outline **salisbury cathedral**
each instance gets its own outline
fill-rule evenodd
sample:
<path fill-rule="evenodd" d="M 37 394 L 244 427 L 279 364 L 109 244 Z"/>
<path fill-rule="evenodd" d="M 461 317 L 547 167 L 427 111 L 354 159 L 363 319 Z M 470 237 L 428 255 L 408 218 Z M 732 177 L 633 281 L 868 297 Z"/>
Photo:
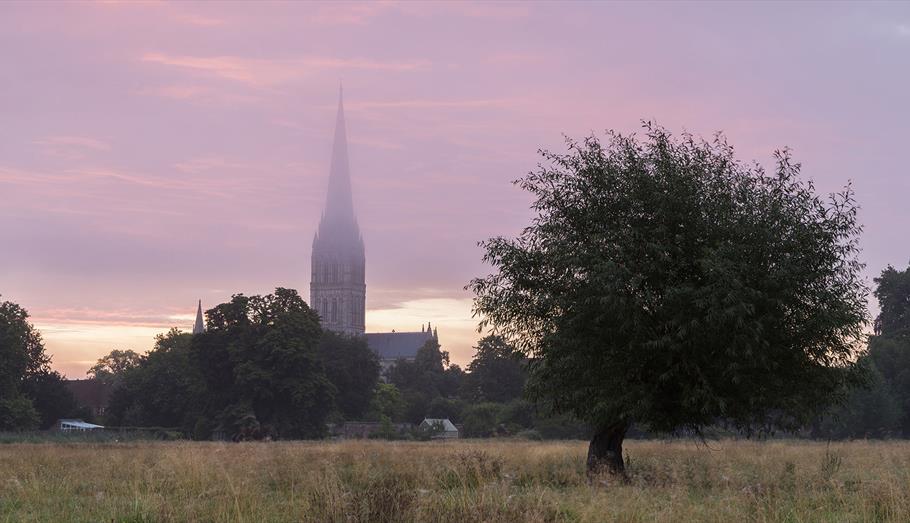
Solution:
<path fill-rule="evenodd" d="M 365 335 L 370 348 L 380 356 L 384 368 L 397 359 L 412 359 L 420 347 L 431 338 L 439 338 L 429 323 L 418 332 L 365 333 L 365 316 L 366 294 L 365 274 L 366 260 L 363 238 L 358 225 L 353 203 L 343 102 L 340 94 L 339 99 L 330 167 L 326 202 L 312 246 L 310 296 L 310 305 L 319 313 L 323 328 L 351 335 Z"/>

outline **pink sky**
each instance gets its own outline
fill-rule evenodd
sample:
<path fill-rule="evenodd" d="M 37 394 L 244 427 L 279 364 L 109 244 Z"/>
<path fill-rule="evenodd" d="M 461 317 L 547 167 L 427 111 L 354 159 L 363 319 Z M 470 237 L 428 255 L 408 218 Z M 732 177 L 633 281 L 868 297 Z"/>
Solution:
<path fill-rule="evenodd" d="M 577 137 L 609 128 L 633 132 L 642 118 L 706 136 L 723 129 L 742 157 L 768 164 L 775 147 L 790 146 L 820 190 L 830 192 L 852 179 L 862 210 L 864 256 L 870 278 L 886 264 L 905 265 L 910 259 L 907 150 L 910 130 L 910 8 L 907 4 L 739 3 L 682 4 L 549 3 L 187 3 L 183 2 L 1 3 L 0 15 L 0 295 L 26 307 L 44 336 L 56 367 L 70 377 L 81 377 L 92 361 L 114 348 L 150 349 L 153 335 L 173 325 L 189 329 L 197 298 L 208 308 L 237 293 L 267 293 L 276 286 L 290 286 L 308 296 L 310 244 L 324 200 L 338 83 L 343 80 L 355 202 L 367 249 L 367 330 L 416 330 L 426 320 L 438 325 L 442 344 L 459 364 L 469 361 L 476 336 L 465 283 L 486 271 L 475 242 L 496 234 L 514 235 L 529 220 L 528 198 L 508 183 L 536 166 L 538 147 L 561 148 L 562 134 Z"/>

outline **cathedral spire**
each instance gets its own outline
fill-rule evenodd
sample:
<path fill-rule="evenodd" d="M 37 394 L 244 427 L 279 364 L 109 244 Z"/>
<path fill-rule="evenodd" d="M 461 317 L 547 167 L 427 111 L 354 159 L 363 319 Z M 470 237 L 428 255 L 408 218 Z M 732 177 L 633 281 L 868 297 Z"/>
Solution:
<path fill-rule="evenodd" d="M 310 304 L 319 314 L 323 328 L 354 335 L 363 334 L 365 323 L 365 257 L 363 239 L 354 213 L 342 90 L 339 85 L 339 98 L 335 126 L 326 202 L 313 243 L 311 265 Z"/>
<path fill-rule="evenodd" d="M 339 99 L 336 117 L 335 130 L 325 211 L 325 217 L 330 220 L 354 220 L 354 215 L 351 188 L 346 131 L 343 102 L 343 89 L 339 85 Z"/>
<path fill-rule="evenodd" d="M 204 333 L 204 328 L 203 315 L 201 307 L 201 300 L 199 300 L 197 308 L 196 318 L 194 326 L 192 332 L 194 334 L 200 334 Z"/>

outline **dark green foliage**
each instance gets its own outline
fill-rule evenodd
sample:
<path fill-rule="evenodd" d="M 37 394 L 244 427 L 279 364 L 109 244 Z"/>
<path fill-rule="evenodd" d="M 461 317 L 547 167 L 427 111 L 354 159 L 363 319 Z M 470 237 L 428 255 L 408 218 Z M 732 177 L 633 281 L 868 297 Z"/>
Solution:
<path fill-rule="evenodd" d="M 118 384 L 112 395 L 107 414 L 108 423 L 115 426 L 144 426 L 177 427 L 190 434 L 194 431 L 203 407 L 201 400 L 205 392 L 200 371 L 194 363 L 190 348 L 192 336 L 172 328 L 167 334 L 157 336 L 155 347 L 135 364 L 111 374 Z"/>
<path fill-rule="evenodd" d="M 456 423 L 461 421 L 461 414 L 464 407 L 460 400 L 438 397 L 433 399 L 427 407 L 425 417 L 439 419 L 448 419 Z"/>
<path fill-rule="evenodd" d="M 879 302 L 881 311 L 875 322 L 876 335 L 894 338 L 910 336 L 910 268 L 903 271 L 897 271 L 890 265 L 884 269 L 879 277 L 875 279 L 876 289 L 874 293 Z"/>
<path fill-rule="evenodd" d="M 910 437 L 910 268 L 899 272 L 889 265 L 875 281 L 876 288 L 874 293 L 879 302 L 880 312 L 875 322 L 875 334 L 869 338 L 868 351 L 860 360 L 861 364 L 868 369 L 870 378 L 868 386 L 854 391 L 845 405 L 835 409 L 814 427 L 814 435 L 832 438 L 861 438 Z"/>
<path fill-rule="evenodd" d="M 265 431 L 283 437 L 315 437 L 324 434 L 324 422 L 332 407 L 334 390 L 326 375 L 319 353 L 318 344 L 322 333 L 317 316 L 294 290 L 279 288 L 273 294 L 262 296 L 235 295 L 229 303 L 222 304 L 207 312 L 208 319 L 206 333 L 193 336 L 191 346 L 208 393 L 205 408 L 206 415 L 220 422 L 227 431 L 250 424 L 243 420 L 251 414 Z"/>
<path fill-rule="evenodd" d="M 861 381 L 855 360 L 865 318 L 865 295 L 858 260 L 856 209 L 850 189 L 825 200 L 817 196 L 812 184 L 799 179 L 799 165 L 791 163 L 788 152 L 778 153 L 775 172 L 738 162 L 721 136 L 707 143 L 687 135 L 678 141 L 663 129 L 648 124 L 643 138 L 610 134 L 605 144 L 592 137 L 580 143 L 570 141 L 568 154 L 543 152 L 545 164 L 516 183 L 535 197 L 536 217 L 517 239 L 494 238 L 482 244 L 495 273 L 470 282 L 481 324 L 512 342 L 531 359 L 529 390 L 532 397 L 596 426 L 592 450 L 621 455 L 621 439 L 633 421 L 659 431 L 696 430 L 721 420 L 748 431 L 758 428 L 799 426 L 832 402 L 843 399 L 848 386 Z"/>
<path fill-rule="evenodd" d="M 878 335 L 870 338 L 868 358 L 880 377 L 881 383 L 874 383 L 873 390 L 877 390 L 875 386 L 880 385 L 882 394 L 886 392 L 897 408 L 900 415 L 896 423 L 892 428 L 895 434 L 910 438 L 910 340 L 907 336 L 893 337 Z"/>
<path fill-rule="evenodd" d="M 525 357 L 510 345 L 500 336 L 486 336 L 480 340 L 475 348 L 476 352 L 474 358 L 467 368 L 468 374 L 465 379 L 465 395 L 473 401 L 507 402 L 521 397 L 527 377 Z"/>
<path fill-rule="evenodd" d="M 14 431 L 27 430 L 35 428 L 40 424 L 41 418 L 34 406 L 33 400 L 19 393 L 7 394 L 0 397 L 0 430 L 9 431 Z"/>
<path fill-rule="evenodd" d="M 449 363 L 449 356 L 446 351 L 442 351 L 439 344 L 435 339 L 430 339 L 417 353 L 414 361 L 400 360 L 388 370 L 388 380 L 400 390 L 405 403 L 404 419 L 413 423 L 418 423 L 428 416 L 436 398 L 449 399 L 456 398 L 462 386 L 465 374 L 458 366 Z M 436 402 L 436 408 L 440 408 L 442 404 Z"/>
<path fill-rule="evenodd" d="M 154 349 L 139 359 L 138 364 L 120 372 L 120 384 L 114 391 L 109 411 L 112 423 L 117 425 L 174 427 L 201 439 L 217 436 L 238 439 L 321 437 L 324 433 L 326 421 L 333 411 L 343 418 L 352 419 L 365 415 L 378 380 L 379 363 L 363 339 L 322 332 L 316 315 L 294 290 L 278 288 L 273 294 L 262 296 L 235 295 L 230 302 L 221 304 L 207 312 L 208 321 L 206 333 L 193 335 L 174 330 L 158 338 Z"/>
<path fill-rule="evenodd" d="M 371 398 L 367 419 L 371 421 L 382 421 L 384 418 L 392 421 L 401 421 L 404 417 L 405 408 L 406 406 L 401 393 L 395 385 L 390 383 L 377 383 Z"/>
<path fill-rule="evenodd" d="M 61 376 L 50 368 L 50 357 L 46 355 L 41 335 L 28 321 L 28 312 L 14 302 L 0 302 L 0 430 L 27 430 L 39 427 L 44 428 L 50 427 L 56 419 L 79 414 L 74 398 L 64 385 Z"/>
<path fill-rule="evenodd" d="M 470 405 L 466 408 L 463 414 L 464 435 L 468 437 L 489 437 L 495 435 L 497 431 L 499 418 L 502 405 L 488 402 Z"/>
<path fill-rule="evenodd" d="M 43 430 L 51 428 L 56 421 L 63 418 L 79 418 L 87 421 L 91 421 L 91 412 L 87 409 L 80 409 L 73 395 L 67 387 L 64 378 L 57 372 L 49 369 L 45 369 L 40 372 L 26 377 L 22 384 L 22 391 L 24 395 L 32 400 L 33 405 L 39 416 L 39 422 L 38 427 Z"/>
<path fill-rule="evenodd" d="M 369 349 L 364 338 L 342 335 L 325 330 L 319 344 L 319 352 L 328 378 L 335 388 L 335 404 L 338 411 L 345 419 L 351 420 L 362 419 L 369 409 L 372 394 L 377 385 L 380 367 L 377 355 Z"/>
<path fill-rule="evenodd" d="M 875 295 L 879 301 L 881 311 L 875 322 L 875 335 L 870 338 L 868 357 L 881 377 L 880 389 L 873 387 L 873 391 L 880 390 L 880 394 L 888 394 L 895 405 L 899 415 L 892 427 L 895 434 L 910 438 L 910 268 L 899 272 L 889 265 L 875 281 L 876 285 Z"/>
<path fill-rule="evenodd" d="M 859 438 L 885 438 L 901 436 L 901 425 L 904 415 L 891 392 L 889 386 L 870 358 L 864 357 L 861 362 L 869 367 L 869 381 L 867 385 L 852 392 L 846 403 L 838 407 L 829 415 L 825 417 L 813 429 L 813 436 L 830 439 Z"/>
<path fill-rule="evenodd" d="M 119 350 L 115 349 L 105 356 L 99 359 L 96 364 L 91 367 L 87 373 L 90 378 L 94 378 L 108 385 L 116 386 L 125 372 L 138 366 L 141 360 L 141 355 L 132 350 Z"/>

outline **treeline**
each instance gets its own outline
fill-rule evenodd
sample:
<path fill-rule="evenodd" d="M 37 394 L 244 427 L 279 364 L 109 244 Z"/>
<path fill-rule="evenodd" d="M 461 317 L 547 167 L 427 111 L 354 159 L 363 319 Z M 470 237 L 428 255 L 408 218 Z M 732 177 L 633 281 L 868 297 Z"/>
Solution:
<path fill-rule="evenodd" d="M 174 330 L 158 337 L 154 349 L 116 372 L 107 361 L 101 361 L 103 378 L 111 381 L 113 388 L 110 404 L 104 420 L 109 425 L 173 427 L 196 439 L 225 438 L 243 439 L 278 438 L 317 438 L 325 436 L 326 422 L 333 417 L 355 418 L 365 414 L 378 380 L 379 363 L 363 339 L 336 335 L 322 330 L 317 315 L 294 290 L 279 288 L 272 294 L 261 296 L 234 295 L 230 302 L 221 304 L 208 311 L 206 333 L 193 335 Z"/>
<path fill-rule="evenodd" d="M 827 437 L 836 439 L 855 438 L 910 438 L 910 267 L 900 272 L 889 265 L 875 281 L 874 294 L 879 303 L 880 312 L 874 323 L 874 334 L 870 336 L 867 349 L 859 359 L 867 375 L 867 385 L 853 391 L 845 405 L 837 408 L 812 428 L 812 434 L 817 437 Z"/>
<path fill-rule="evenodd" d="M 586 438 L 590 429 L 568 416 L 548 416 L 545 409 L 525 398 L 529 362 L 500 337 L 488 336 L 478 341 L 472 361 L 464 369 L 450 362 L 448 353 L 433 339 L 420 349 L 413 361 L 400 360 L 381 377 L 379 361 L 362 337 L 345 336 L 321 329 L 318 316 L 294 290 L 280 288 L 265 296 L 238 295 L 208 311 L 207 332 L 195 336 L 175 329 L 157 337 L 154 348 L 145 354 L 116 350 L 100 360 L 88 373 L 112 387 L 111 401 L 103 419 L 94 420 L 110 426 L 170 428 L 196 439 L 318 438 L 327 436 L 327 425 L 355 421 L 417 424 L 425 418 L 447 418 L 463 427 L 468 437 L 519 436 L 531 438 Z M 817 438 L 910 438 L 910 268 L 900 271 L 888 266 L 875 281 L 880 310 L 866 348 L 860 347 L 860 359 L 867 376 L 867 386 L 855 389 L 845 402 L 803 432 Z M 48 429 L 57 419 L 69 417 L 92 419 L 89 411 L 79 408 L 60 374 L 52 370 L 40 334 L 28 321 L 28 312 L 12 302 L 1 302 L 0 307 L 0 430 Z M 385 431 L 384 437 L 398 437 L 394 431 Z"/>
<path fill-rule="evenodd" d="M 425 418 L 446 418 L 463 425 L 467 436 L 514 435 L 559 438 L 586 436 L 584 426 L 568 419 L 543 417 L 522 395 L 527 376 L 525 362 L 506 344 L 497 337 L 482 338 L 467 373 L 453 363 L 435 340 L 427 341 L 413 361 L 399 360 L 382 378 L 378 358 L 367 346 L 364 338 L 341 335 L 320 329 L 319 319 L 294 290 L 280 288 L 266 296 L 235 295 L 231 301 L 207 311 L 207 332 L 193 336 L 175 329 L 157 338 L 154 348 L 143 356 L 131 351 L 114 351 L 93 366 L 89 374 L 113 387 L 111 400 L 103 422 L 107 425 L 173 427 L 196 439 L 325 438 L 328 424 L 361 421 L 417 424 Z M 384 435 L 398 437 L 393 431 Z"/>
<path fill-rule="evenodd" d="M 500 337 L 488 336 L 478 341 L 472 361 L 463 369 L 449 361 L 449 356 L 434 339 L 421 348 L 413 361 L 399 361 L 381 378 L 378 362 L 363 340 L 320 330 L 317 316 L 293 290 L 277 289 L 274 295 L 246 297 L 240 295 L 208 312 L 208 332 L 195 336 L 174 331 L 159 337 L 155 349 L 115 372 L 116 362 L 108 362 L 92 370 L 103 379 L 119 378 L 106 423 L 136 426 L 174 426 L 198 438 L 244 435 L 283 437 L 324 437 L 326 424 L 356 420 L 396 423 L 418 423 L 425 418 L 447 418 L 463 426 L 466 437 L 519 436 L 534 438 L 586 438 L 590 429 L 569 416 L 547 416 L 545 405 L 525 399 L 529 362 Z M 866 385 L 853 390 L 846 401 L 800 433 L 818 438 L 910 438 L 910 268 L 900 271 L 888 266 L 875 281 L 874 294 L 881 307 L 866 347 L 857 347 L 859 360 L 866 373 Z M 629 434 L 647 435 L 643 426 Z"/>

